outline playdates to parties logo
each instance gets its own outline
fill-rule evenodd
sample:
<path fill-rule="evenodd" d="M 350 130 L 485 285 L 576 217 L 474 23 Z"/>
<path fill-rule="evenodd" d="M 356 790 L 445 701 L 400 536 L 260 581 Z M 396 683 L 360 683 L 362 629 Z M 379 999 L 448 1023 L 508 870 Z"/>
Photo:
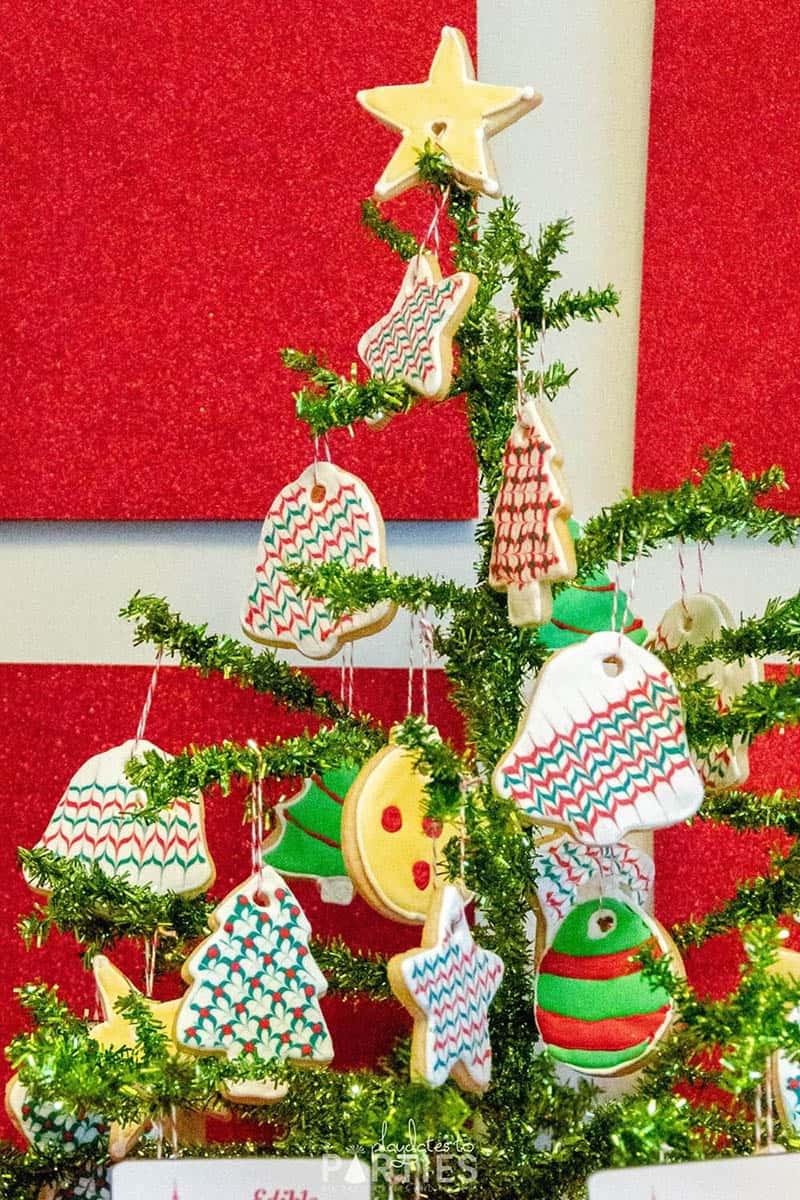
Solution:
<path fill-rule="evenodd" d="M 477 1177 L 477 1160 L 474 1143 L 457 1135 L 453 1138 L 419 1137 L 413 1118 L 408 1123 L 404 1141 L 393 1141 L 387 1137 L 388 1130 L 385 1122 L 379 1140 L 370 1147 L 354 1147 L 354 1157 L 349 1159 L 330 1154 L 323 1155 L 323 1173 L 326 1181 L 341 1180 L 350 1183 L 358 1183 L 362 1181 L 365 1160 L 369 1159 L 372 1180 L 381 1179 L 392 1185 L 408 1182 L 419 1184 L 435 1183 L 439 1185 L 474 1181 Z M 307 1200 L 302 1197 L 265 1197 L 253 1200 Z"/>

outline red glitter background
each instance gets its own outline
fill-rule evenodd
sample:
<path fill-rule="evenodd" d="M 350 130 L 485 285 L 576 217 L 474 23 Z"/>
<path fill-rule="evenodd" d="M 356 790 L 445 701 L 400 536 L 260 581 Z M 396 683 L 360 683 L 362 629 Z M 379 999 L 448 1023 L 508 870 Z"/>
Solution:
<path fill-rule="evenodd" d="M 778 502 L 789 511 L 800 512 L 800 423 L 797 419 L 796 385 L 800 296 L 796 283 L 797 214 L 800 209 L 800 141 L 796 135 L 800 82 L 795 56 L 800 8 L 797 3 L 740 3 L 734 0 L 657 0 L 646 209 L 634 487 L 675 487 L 699 461 L 702 449 L 731 439 L 739 468 L 754 471 L 781 462 L 794 489 Z"/>
<path fill-rule="evenodd" d="M 398 141 L 353 99 L 358 88 L 424 79 L 445 20 L 461 27 L 475 48 L 475 0 L 402 8 L 391 0 L 325 5 L 309 0 L 240 0 L 232 7 L 206 0 L 156 6 L 146 0 L 67 0 L 54 6 L 30 0 L 0 0 L 3 34 L 0 213 L 6 249 L 0 260 L 5 355 L 1 401 L 7 437 L 0 439 L 0 518 L 99 519 L 261 519 L 273 495 L 311 461 L 307 430 L 295 420 L 291 392 L 300 382 L 279 363 L 281 346 L 324 351 L 333 367 L 348 374 L 361 333 L 390 306 L 402 278 L 403 265 L 359 228 L 359 209 Z M 476 515 L 476 473 L 464 423 L 451 404 L 421 407 L 380 434 L 364 429 L 331 435 L 332 457 L 367 481 L 388 519 L 465 519 Z M 427 200 L 405 195 L 386 210 L 422 235 L 431 217 Z"/>

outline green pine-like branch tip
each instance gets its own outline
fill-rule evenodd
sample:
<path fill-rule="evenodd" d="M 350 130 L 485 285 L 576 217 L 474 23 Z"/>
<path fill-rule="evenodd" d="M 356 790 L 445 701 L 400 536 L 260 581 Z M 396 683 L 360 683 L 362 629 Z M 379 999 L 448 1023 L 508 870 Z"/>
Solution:
<path fill-rule="evenodd" d="M 390 601 L 413 612 L 420 612 L 430 608 L 440 616 L 471 601 L 472 591 L 446 579 L 400 575 L 385 568 L 368 568 L 352 569 L 339 562 L 330 562 L 318 566 L 288 561 L 283 564 L 285 571 L 303 596 L 325 597 L 326 605 L 333 617 L 338 618 L 345 614 L 367 609 L 383 601 Z"/>

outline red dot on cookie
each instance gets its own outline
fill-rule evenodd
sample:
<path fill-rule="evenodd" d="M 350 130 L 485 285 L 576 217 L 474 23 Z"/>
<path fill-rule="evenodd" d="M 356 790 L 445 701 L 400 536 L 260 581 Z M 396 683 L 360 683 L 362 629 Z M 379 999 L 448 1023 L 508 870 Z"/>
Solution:
<path fill-rule="evenodd" d="M 414 883 L 418 890 L 423 891 L 427 888 L 430 882 L 431 872 L 431 867 L 429 863 L 422 860 L 417 860 L 412 867 L 412 874 Z"/>
<path fill-rule="evenodd" d="M 441 835 L 442 831 L 442 823 L 427 816 L 422 818 L 422 829 L 426 836 L 435 839 Z"/>
<path fill-rule="evenodd" d="M 391 833 L 399 831 L 402 826 L 402 815 L 400 809 L 394 805 L 389 805 L 384 808 L 381 815 L 381 824 L 384 830 Z"/>

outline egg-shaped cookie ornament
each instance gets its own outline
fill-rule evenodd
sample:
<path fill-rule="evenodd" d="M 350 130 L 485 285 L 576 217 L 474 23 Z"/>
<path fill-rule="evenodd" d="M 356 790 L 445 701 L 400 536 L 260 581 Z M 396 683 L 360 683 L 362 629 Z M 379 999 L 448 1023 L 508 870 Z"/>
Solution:
<path fill-rule="evenodd" d="M 627 1073 L 642 1066 L 668 1030 L 674 1014 L 670 994 L 647 978 L 636 956 L 647 947 L 656 959 L 668 954 L 677 973 L 684 973 L 679 955 L 665 931 L 643 911 L 620 899 L 604 898 L 580 903 L 568 913 L 540 961 L 536 984 L 536 1021 L 550 1056 L 589 1076 L 609 1076 Z"/>
<path fill-rule="evenodd" d="M 348 873 L 357 891 L 375 909 L 387 918 L 410 924 L 424 924 L 435 890 L 444 880 L 444 847 L 459 832 L 454 824 L 431 821 L 425 814 L 425 787 L 429 778 L 416 767 L 414 752 L 396 743 L 393 732 L 387 745 L 364 765 L 347 793 L 342 814 L 342 850 Z"/>

